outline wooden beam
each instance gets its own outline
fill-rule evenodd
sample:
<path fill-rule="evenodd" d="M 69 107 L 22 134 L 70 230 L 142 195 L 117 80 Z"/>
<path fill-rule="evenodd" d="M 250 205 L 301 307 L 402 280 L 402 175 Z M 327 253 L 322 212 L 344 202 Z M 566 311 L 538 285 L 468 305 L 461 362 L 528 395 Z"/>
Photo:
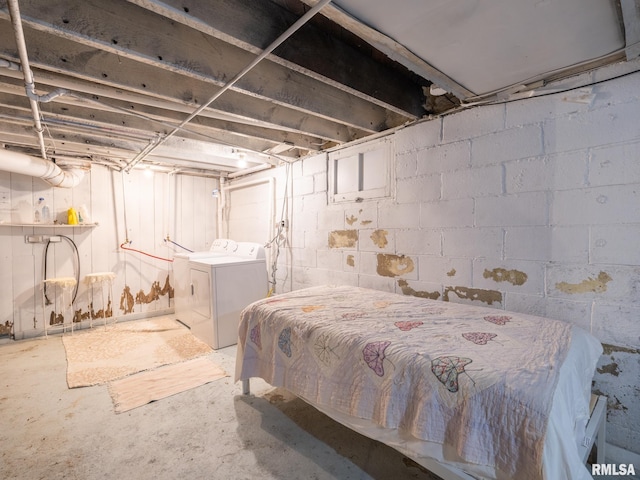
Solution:
<path fill-rule="evenodd" d="M 81 98 L 62 95 L 48 103 L 39 103 L 43 114 L 64 116 L 78 122 L 98 123 L 104 125 L 111 125 L 118 129 L 130 128 L 140 132 L 155 132 L 159 134 L 167 133 L 183 120 L 186 114 L 167 108 L 160 108 L 113 99 L 105 103 L 91 102 L 88 95 Z M 263 151 L 281 143 L 291 143 L 312 151 L 318 150 L 323 139 L 300 135 L 296 133 L 270 129 L 262 126 L 247 125 L 232 121 L 201 116 L 195 118 L 186 128 L 176 135 L 188 138 L 211 141 L 252 150 Z M 24 88 L 17 80 L 0 76 L 0 104 L 13 108 L 28 107 L 24 94 Z M 40 84 L 40 90 L 46 85 Z"/>
<path fill-rule="evenodd" d="M 40 35 L 32 38 L 30 44 L 35 46 L 31 61 L 32 69 L 40 71 L 36 76 L 36 88 L 41 81 L 56 80 L 64 73 L 61 81 L 52 82 L 54 87 L 66 88 L 66 84 L 77 84 L 81 81 L 90 86 L 85 91 L 99 92 L 102 99 L 134 96 L 139 99 L 144 97 L 167 104 L 173 102 L 192 107 L 191 111 L 213 93 L 211 85 L 164 70 L 159 70 L 123 57 L 71 43 L 65 46 L 65 55 L 61 58 L 46 47 L 53 41 Z M 249 124 L 257 122 L 276 130 L 281 129 L 339 142 L 345 142 L 368 135 L 370 131 L 361 130 L 323 118 L 273 104 L 249 95 L 228 91 L 208 110 L 214 117 L 218 114 Z M 11 49 L 6 47 L 9 33 L 0 22 L 0 54 L 15 61 Z"/>
<path fill-rule="evenodd" d="M 80 134 L 51 124 L 48 128 L 49 138 L 45 138 L 52 157 L 60 156 L 77 157 L 98 157 L 118 162 L 129 159 L 135 155 L 147 143 L 125 140 L 120 137 L 100 134 L 89 135 L 85 133 Z M 208 160 L 200 158 L 182 156 L 178 157 L 172 154 L 170 147 L 159 150 L 147 158 L 150 162 L 168 165 L 186 165 L 192 168 L 212 169 L 222 172 L 232 172 L 238 169 L 233 160 L 215 157 Z M 20 116 L 19 112 L 15 112 L 10 121 L 0 122 L 0 141 L 9 144 L 26 148 L 32 148 L 36 157 L 39 148 L 37 140 L 32 132 L 29 115 Z M 180 141 L 186 139 L 176 139 Z"/>
<path fill-rule="evenodd" d="M 268 59 L 294 70 L 400 113 L 418 118 L 425 114 L 421 87 L 430 83 L 411 75 L 389 62 L 385 64 L 362 51 L 372 50 L 367 46 L 360 50 L 341 38 L 346 33 L 340 31 L 340 27 L 334 24 L 329 30 L 317 27 L 315 17 L 276 50 Z M 188 26 L 193 29 L 232 44 L 256 55 L 268 46 L 270 42 L 297 20 L 304 12 L 302 3 L 298 4 L 298 10 L 293 12 L 271 1 L 240 0 L 215 0 L 186 4 L 181 0 L 127 0 L 135 4 Z"/>
<path fill-rule="evenodd" d="M 97 79 L 117 77 L 122 86 L 152 92 L 157 90 L 159 81 L 178 75 L 182 78 L 173 82 L 175 86 L 207 82 L 218 88 L 253 60 L 254 55 L 214 38 L 203 38 L 201 33 L 132 5 L 115 1 L 85 0 L 70 8 L 67 0 L 51 0 L 44 10 L 37 0 L 24 0 L 21 9 L 33 64 L 37 63 L 46 57 L 48 64 L 53 66 L 62 61 L 68 69 L 84 61 L 85 72 Z M 311 78 L 268 61 L 262 61 L 233 88 L 234 92 L 309 115 L 313 115 L 374 132 L 402 124 L 409 119 Z M 188 92 L 173 92 L 173 98 L 189 97 Z M 44 41 L 52 51 L 45 53 L 45 45 L 36 45 Z M 198 100 L 203 101 L 216 91 L 212 89 L 206 96 Z M 234 104 L 239 104 L 239 98 L 234 98 Z"/>

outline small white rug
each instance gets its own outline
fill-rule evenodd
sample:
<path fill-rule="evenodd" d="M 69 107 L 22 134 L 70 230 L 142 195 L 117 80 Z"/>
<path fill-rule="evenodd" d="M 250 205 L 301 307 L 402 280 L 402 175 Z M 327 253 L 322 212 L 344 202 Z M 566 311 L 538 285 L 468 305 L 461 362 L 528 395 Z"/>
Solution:
<path fill-rule="evenodd" d="M 187 327 L 169 317 L 158 317 L 151 319 L 125 322 L 105 327 L 100 326 L 88 331 L 77 332 L 72 335 L 63 335 L 62 340 L 67 354 L 67 385 L 71 388 L 102 384 L 143 371 L 195 358 L 212 352 L 211 347 L 194 336 Z"/>
<path fill-rule="evenodd" d="M 195 359 L 172 365 L 162 367 L 133 375 L 109 383 L 109 391 L 112 397 L 116 413 L 121 413 L 149 403 L 205 384 L 218 379 L 228 376 L 224 370 L 206 357 Z"/>

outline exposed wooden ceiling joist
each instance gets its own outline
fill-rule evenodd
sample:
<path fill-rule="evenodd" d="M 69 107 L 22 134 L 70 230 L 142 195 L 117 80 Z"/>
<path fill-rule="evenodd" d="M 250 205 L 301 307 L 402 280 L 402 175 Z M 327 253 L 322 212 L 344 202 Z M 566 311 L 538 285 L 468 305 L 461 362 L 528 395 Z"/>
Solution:
<path fill-rule="evenodd" d="M 212 96 L 300 17 L 300 12 L 308 8 L 301 2 L 228 0 L 206 2 L 167 0 L 113 0 L 107 3 L 100 0 L 19 0 L 21 20 L 38 95 L 45 95 L 63 88 L 66 92 L 41 105 L 44 121 L 57 125 L 49 130 L 48 149 L 55 149 L 65 128 L 87 126 L 87 143 L 94 140 L 95 124 L 139 130 L 141 137 L 163 136 Z M 408 123 L 426 114 L 423 87 L 430 83 L 381 55 L 334 24 L 327 31 L 326 18 L 323 24 L 309 22 L 177 133 L 177 137 L 228 145 L 254 152 L 268 152 L 286 144 L 283 155 L 297 157 Z M 19 63 L 6 0 L 0 0 L 0 58 Z M 21 72 L 0 68 L 3 97 L 4 109 L 19 108 Z M 146 148 L 145 141 L 130 146 L 132 156 Z M 261 161 L 273 162 L 266 155 Z"/>
<path fill-rule="evenodd" d="M 40 155 L 39 140 L 30 123 L 30 101 L 26 92 L 9 6 L 17 4 L 42 119 L 46 128 L 45 147 L 53 156 L 92 158 L 115 165 L 132 165 L 140 161 L 201 170 L 224 175 L 255 164 L 284 162 L 408 124 L 428 115 L 439 114 L 480 99 L 531 87 L 512 83 L 521 70 L 537 84 L 620 59 L 619 55 L 638 56 L 638 0 L 567 0 L 562 4 L 521 0 L 498 0 L 484 4 L 443 0 L 389 2 L 379 0 L 289 0 L 0 0 L 0 145 Z M 563 54 L 540 52 L 539 44 L 563 47 Z M 301 27 L 271 52 L 274 41 L 302 23 Z M 475 91 L 489 80 L 498 90 Z M 526 52 L 537 57 L 542 65 L 533 67 Z M 563 42 L 566 38 L 582 38 L 580 42 Z M 584 12 L 583 1 L 592 6 Z"/>

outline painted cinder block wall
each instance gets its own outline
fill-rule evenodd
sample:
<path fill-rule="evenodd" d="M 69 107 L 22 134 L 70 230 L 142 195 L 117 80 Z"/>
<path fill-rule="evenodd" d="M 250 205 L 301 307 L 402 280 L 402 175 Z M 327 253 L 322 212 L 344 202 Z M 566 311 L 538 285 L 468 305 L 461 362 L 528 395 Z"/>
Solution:
<path fill-rule="evenodd" d="M 261 175 L 276 176 L 278 213 L 284 204 L 289 226 L 277 260 L 277 293 L 327 283 L 348 284 L 454 302 L 472 303 L 566 320 L 591 332 L 605 345 L 598 366 L 592 391 L 608 395 L 608 443 L 621 449 L 623 456 L 640 454 L 640 73 L 624 75 L 640 65 L 625 64 L 606 68 L 571 80 L 568 85 L 594 83 L 589 87 L 543 97 L 474 108 L 415 124 L 389 135 L 394 144 L 394 198 L 329 205 L 327 198 L 327 157 L 324 153 L 290 165 L 291 175 L 287 175 L 284 167 Z"/>
<path fill-rule="evenodd" d="M 41 336 L 53 310 L 56 315 L 67 314 L 60 303 L 43 307 L 42 291 L 45 243 L 25 243 L 25 236 L 42 235 L 63 235 L 75 243 L 78 250 L 80 282 L 74 307 L 78 327 L 86 327 L 92 302 L 89 290 L 83 281 L 85 274 L 110 271 L 116 273 L 110 311 L 120 320 L 147 317 L 171 312 L 173 308 L 173 275 L 171 263 L 163 260 L 173 258 L 174 253 L 185 251 L 166 241 L 167 238 L 192 250 L 207 250 L 217 236 L 216 223 L 217 201 L 211 194 L 219 185 L 218 179 L 158 173 L 149 176 L 135 169 L 128 173 L 115 172 L 102 165 L 93 165 L 76 188 L 54 188 L 39 178 L 0 171 L 0 307 L 0 342 Z M 59 222 L 66 222 L 67 208 L 85 206 L 95 227 L 61 227 L 31 225 L 39 197 L 44 197 Z M 59 243 L 51 243 L 48 249 L 46 278 L 73 277 L 76 273 L 74 250 L 70 241 L 64 240 Z M 97 290 L 94 311 L 101 315 L 102 303 Z M 150 255 L 122 250 L 119 245 L 129 241 L 128 247 Z"/>

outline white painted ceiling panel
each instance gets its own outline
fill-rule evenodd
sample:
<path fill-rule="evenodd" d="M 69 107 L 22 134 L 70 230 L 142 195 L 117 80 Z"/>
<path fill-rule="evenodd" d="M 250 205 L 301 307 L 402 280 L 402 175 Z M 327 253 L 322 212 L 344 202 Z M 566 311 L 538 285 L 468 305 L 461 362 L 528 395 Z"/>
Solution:
<path fill-rule="evenodd" d="M 475 94 L 480 95 L 544 77 L 546 73 L 596 59 L 625 48 L 624 34 L 615 2 L 599 0 L 398 0 L 392 2 L 373 2 L 369 0 L 334 0 L 334 4 L 367 25 L 391 38 L 431 65 Z"/>

